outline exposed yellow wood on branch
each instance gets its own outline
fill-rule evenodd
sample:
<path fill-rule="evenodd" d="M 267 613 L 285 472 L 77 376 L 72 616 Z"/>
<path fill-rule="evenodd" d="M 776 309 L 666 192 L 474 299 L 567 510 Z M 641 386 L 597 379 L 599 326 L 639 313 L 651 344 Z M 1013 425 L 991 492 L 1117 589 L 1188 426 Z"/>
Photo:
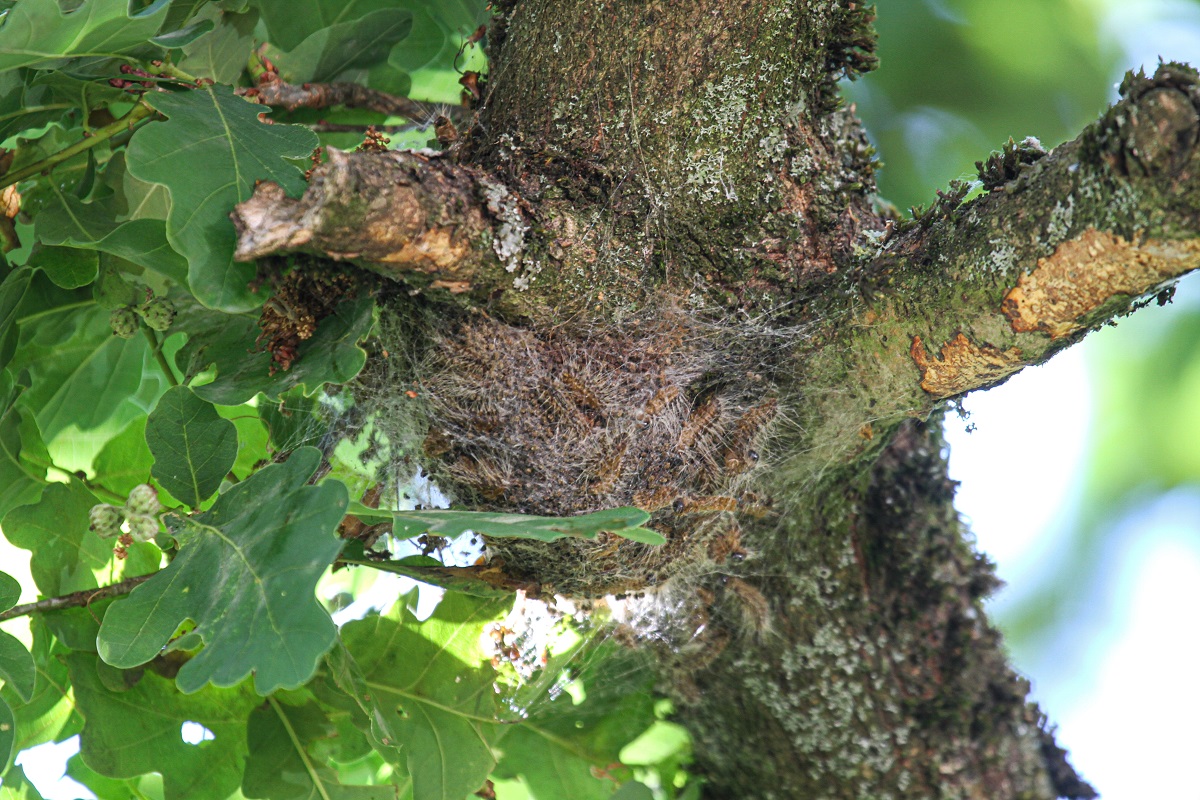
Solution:
<path fill-rule="evenodd" d="M 1116 295 L 1139 295 L 1161 283 L 1196 267 L 1200 258 L 1200 244 L 1195 240 L 1149 240 L 1141 243 L 1129 242 L 1120 236 L 1090 228 L 1075 239 L 1061 243 L 1052 256 L 1039 259 L 1036 267 L 1031 273 L 1021 276 L 1016 286 L 1009 291 L 1002 302 L 1002 309 L 1015 332 L 1042 332 L 1059 339 L 1079 330 L 1084 326 L 1083 318 Z"/>
<path fill-rule="evenodd" d="M 1003 351 L 989 344 L 977 345 L 960 332 L 952 339 L 941 346 L 938 358 L 930 358 L 920 336 L 914 336 L 910 352 L 915 363 L 922 373 L 921 387 L 939 399 L 952 396 L 993 383 L 1021 369 L 1025 364 L 1018 348 L 1010 348 Z"/>

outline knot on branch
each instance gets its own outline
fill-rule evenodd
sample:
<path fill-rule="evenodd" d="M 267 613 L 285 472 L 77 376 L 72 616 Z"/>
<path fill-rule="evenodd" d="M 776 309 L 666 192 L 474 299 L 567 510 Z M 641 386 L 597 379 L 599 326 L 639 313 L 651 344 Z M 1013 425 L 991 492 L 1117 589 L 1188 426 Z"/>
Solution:
<path fill-rule="evenodd" d="M 1190 66 L 1174 63 L 1162 63 L 1151 77 L 1142 71 L 1127 73 L 1119 89 L 1124 101 L 1113 107 L 1100 122 L 1092 144 L 1114 168 L 1124 175 L 1153 177 L 1162 175 L 1177 176 L 1190 159 L 1200 133 L 1200 75 Z"/>

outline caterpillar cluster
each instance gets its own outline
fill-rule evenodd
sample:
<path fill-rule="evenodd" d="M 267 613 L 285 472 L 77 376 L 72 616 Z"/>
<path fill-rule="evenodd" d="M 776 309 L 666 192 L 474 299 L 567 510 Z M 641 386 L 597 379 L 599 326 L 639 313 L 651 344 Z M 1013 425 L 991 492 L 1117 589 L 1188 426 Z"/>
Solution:
<path fill-rule="evenodd" d="M 565 515 L 632 504 L 654 513 L 651 525 L 668 537 L 668 544 L 655 549 L 623 541 L 619 547 L 573 542 L 554 549 L 515 540 L 493 543 L 510 574 L 535 577 L 547 588 L 561 593 L 591 596 L 658 585 L 692 562 L 720 563 L 745 557 L 736 535 L 738 515 L 762 512 L 761 498 L 747 498 L 752 472 L 760 466 L 762 444 L 779 412 L 768 381 L 748 370 L 685 315 L 667 313 L 627 323 L 617 330 L 533 332 L 479 314 L 437 339 L 419 370 L 422 397 L 429 404 L 432 426 L 422 448 L 441 483 L 478 507 L 545 515 Z"/>

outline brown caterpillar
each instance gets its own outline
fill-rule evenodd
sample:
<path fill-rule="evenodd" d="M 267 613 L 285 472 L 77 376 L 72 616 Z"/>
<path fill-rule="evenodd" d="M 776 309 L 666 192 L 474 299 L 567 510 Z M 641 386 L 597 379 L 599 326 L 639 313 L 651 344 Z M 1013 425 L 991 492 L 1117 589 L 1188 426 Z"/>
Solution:
<path fill-rule="evenodd" d="M 605 495 L 611 493 L 621 476 L 625 456 L 628 446 L 628 442 L 624 441 L 611 453 L 600 461 L 597 465 L 594 478 L 588 488 L 589 493 L 596 495 Z"/>
<path fill-rule="evenodd" d="M 700 438 L 710 430 L 718 416 L 720 409 L 720 401 L 714 393 L 690 413 L 681 430 L 678 441 L 678 449 L 685 450 L 691 448 L 696 442 Z"/>

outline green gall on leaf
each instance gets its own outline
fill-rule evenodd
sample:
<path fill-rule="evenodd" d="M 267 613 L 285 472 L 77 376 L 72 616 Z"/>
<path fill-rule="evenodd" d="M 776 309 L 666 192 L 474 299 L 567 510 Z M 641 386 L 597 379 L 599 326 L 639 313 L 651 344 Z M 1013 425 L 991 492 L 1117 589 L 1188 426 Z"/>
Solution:
<path fill-rule="evenodd" d="M 131 514 L 127 520 L 128 533 L 137 541 L 146 542 L 152 540 L 157 534 L 159 530 L 159 524 L 157 519 L 152 516 L 136 514 Z"/>
<path fill-rule="evenodd" d="M 170 327 L 176 316 L 176 310 L 174 306 L 168 299 L 161 297 L 152 297 L 136 309 L 137 313 L 141 315 L 147 326 L 153 330 L 161 332 L 165 331 Z"/>
<path fill-rule="evenodd" d="M 148 484 L 139 484 L 131 490 L 125 505 L 125 510 L 131 516 L 151 516 L 160 512 L 163 508 L 159 502 L 156 489 Z"/>
<path fill-rule="evenodd" d="M 114 334 L 120 338 L 131 339 L 137 334 L 139 327 L 139 319 L 135 311 L 129 307 L 122 307 L 113 311 L 110 316 L 110 326 Z"/>
<path fill-rule="evenodd" d="M 109 504 L 99 504 L 92 507 L 89 513 L 90 529 L 102 538 L 113 538 L 121 534 L 120 528 L 123 518 L 122 509 Z"/>

